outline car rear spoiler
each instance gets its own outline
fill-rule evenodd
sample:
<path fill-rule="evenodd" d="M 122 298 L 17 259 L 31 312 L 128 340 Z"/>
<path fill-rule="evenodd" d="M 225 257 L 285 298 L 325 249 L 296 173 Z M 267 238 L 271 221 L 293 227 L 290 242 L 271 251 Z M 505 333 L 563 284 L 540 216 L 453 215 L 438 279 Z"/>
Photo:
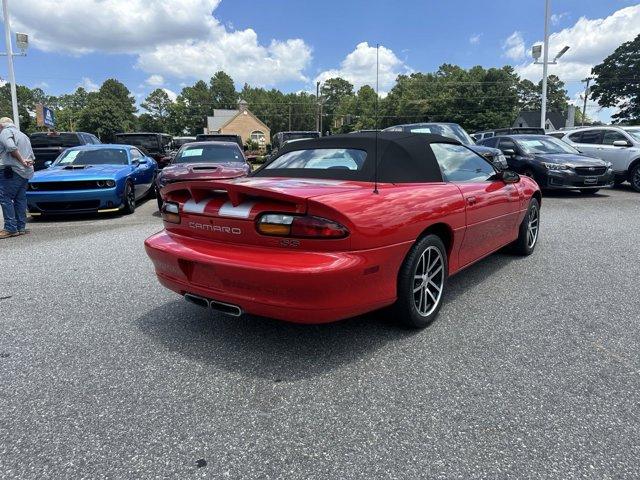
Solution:
<path fill-rule="evenodd" d="M 194 181 L 178 182 L 167 185 L 162 190 L 163 196 L 168 196 L 172 193 L 183 191 L 188 192 L 191 198 L 197 203 L 212 196 L 212 194 L 226 194 L 234 207 L 239 205 L 249 198 L 266 198 L 283 202 L 294 204 L 296 213 L 306 213 L 307 207 L 307 198 L 289 194 L 273 189 L 223 181 L 219 181 L 203 180 L 204 181 Z"/>

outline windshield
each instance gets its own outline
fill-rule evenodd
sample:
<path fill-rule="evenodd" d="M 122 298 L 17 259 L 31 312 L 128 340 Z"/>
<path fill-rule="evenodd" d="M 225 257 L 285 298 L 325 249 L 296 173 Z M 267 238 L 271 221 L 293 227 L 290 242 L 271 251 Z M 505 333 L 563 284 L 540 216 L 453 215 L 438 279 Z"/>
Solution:
<path fill-rule="evenodd" d="M 365 162 L 366 152 L 362 150 L 350 149 L 309 149 L 289 152 L 277 158 L 265 167 L 265 170 L 272 169 L 322 169 L 320 170 L 333 169 L 350 170 L 354 171 L 361 170 Z"/>
<path fill-rule="evenodd" d="M 32 148 L 43 148 L 66 147 L 71 147 L 80 145 L 78 134 L 61 134 L 53 135 L 32 135 L 30 140 L 31 142 Z"/>
<path fill-rule="evenodd" d="M 190 142 L 194 142 L 195 141 L 195 137 L 190 137 L 192 138 L 174 138 L 172 142 L 173 149 L 174 148 L 179 148 L 183 145 Z"/>
<path fill-rule="evenodd" d="M 427 133 L 440 135 L 448 138 L 452 138 L 459 141 L 465 145 L 473 145 L 475 143 L 471 137 L 463 128 L 456 124 L 419 124 L 408 128 L 411 133 Z"/>
<path fill-rule="evenodd" d="M 182 148 L 178 153 L 172 163 L 224 163 L 233 162 L 244 163 L 245 160 L 240 149 L 236 146 L 217 144 L 211 144 L 207 145 L 189 145 Z"/>
<path fill-rule="evenodd" d="M 640 128 L 636 129 L 625 129 L 626 132 L 633 137 L 635 141 L 640 141 Z"/>
<path fill-rule="evenodd" d="M 158 137 L 155 135 L 120 135 L 116 134 L 115 137 L 117 143 L 136 146 L 144 148 L 147 152 L 157 152 L 160 150 L 159 146 Z"/>
<path fill-rule="evenodd" d="M 579 154 L 580 152 L 564 142 L 555 138 L 548 136 L 537 136 L 533 137 L 522 137 L 515 139 L 522 150 L 528 154 Z"/>
<path fill-rule="evenodd" d="M 86 150 L 68 150 L 59 156 L 53 165 L 60 166 L 66 166 L 73 165 L 77 166 L 94 165 L 128 165 L 128 157 L 125 149 L 109 148 L 104 149 Z"/>

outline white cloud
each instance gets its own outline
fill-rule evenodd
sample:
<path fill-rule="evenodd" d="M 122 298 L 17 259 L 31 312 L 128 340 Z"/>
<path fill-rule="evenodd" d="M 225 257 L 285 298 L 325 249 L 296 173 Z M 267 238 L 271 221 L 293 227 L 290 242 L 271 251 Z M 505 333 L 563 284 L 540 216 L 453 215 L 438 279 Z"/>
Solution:
<path fill-rule="evenodd" d="M 568 16 L 568 12 L 564 12 L 556 14 L 552 14 L 550 18 L 552 26 L 553 25 L 558 25 L 562 20 L 564 18 Z"/>
<path fill-rule="evenodd" d="M 157 74 L 153 74 L 148 77 L 145 81 L 147 85 L 155 87 L 159 87 L 163 85 L 164 83 L 164 79 L 162 75 Z"/>
<path fill-rule="evenodd" d="M 475 34 L 470 37 L 469 38 L 469 43 L 473 45 L 479 44 L 480 43 L 481 35 L 483 34 Z"/>
<path fill-rule="evenodd" d="M 90 92 L 94 92 L 98 90 L 99 89 L 99 85 L 94 82 L 88 77 L 83 77 L 81 82 L 76 86 L 79 87 L 83 87 L 86 91 Z"/>
<path fill-rule="evenodd" d="M 524 58 L 525 54 L 525 43 L 523 38 L 521 32 L 515 30 L 504 42 L 502 48 L 504 52 L 503 55 L 511 60 L 518 61 Z"/>
<path fill-rule="evenodd" d="M 173 91 L 167 88 L 163 88 L 162 90 L 166 93 L 171 101 L 175 101 L 177 98 L 177 94 Z"/>
<path fill-rule="evenodd" d="M 340 68 L 323 71 L 314 80 L 322 82 L 330 78 L 339 77 L 347 80 L 353 84 L 356 90 L 364 85 L 369 85 L 375 88 L 376 84 L 376 46 L 371 46 L 366 42 L 362 42 L 356 46 L 355 50 L 348 54 L 340 64 Z M 397 57 L 393 51 L 383 46 L 379 46 L 379 83 L 381 90 L 381 95 L 384 95 L 386 90 L 393 86 L 398 75 L 412 71 L 406 64 Z"/>
<path fill-rule="evenodd" d="M 37 8 L 27 1 L 12 3 L 12 19 L 16 30 L 29 33 L 36 48 L 47 51 L 64 51 L 76 54 L 96 52 L 137 54 L 137 66 L 152 76 L 147 79 L 150 86 L 160 86 L 159 78 L 169 76 L 181 78 L 207 78 L 219 70 L 225 70 L 240 85 L 245 81 L 260 85 L 273 85 L 281 81 L 306 80 L 304 72 L 311 60 L 311 48 L 299 39 L 273 40 L 267 45 L 260 44 L 254 29 L 234 30 L 232 24 L 222 25 L 212 14 L 222 0 L 86 0 L 71 0 L 39 2 Z"/>
<path fill-rule="evenodd" d="M 311 61 L 311 49 L 300 38 L 281 41 L 274 40 L 267 46 L 260 45 L 256 33 L 251 29 L 229 33 L 221 25 L 217 25 L 211 30 L 209 39 L 157 46 L 154 50 L 140 54 L 137 66 L 146 72 L 161 72 L 166 75 L 181 78 L 210 78 L 217 70 L 225 70 L 239 86 L 246 82 L 256 85 L 267 86 L 274 85 L 282 81 L 299 80 L 308 81 L 303 72 Z"/>
<path fill-rule="evenodd" d="M 41 50 L 54 51 L 62 50 L 74 53 L 84 53 L 94 51 L 118 52 L 125 53 L 138 52 L 152 47 L 157 44 L 207 36 L 209 25 L 205 20 L 219 4 L 220 0 L 166 0 L 150 2 L 149 0 L 75 0 L 53 1 L 38 1 L 37 7 L 28 1 L 12 2 L 11 8 L 12 18 L 15 30 L 29 33 L 33 45 Z"/>
<path fill-rule="evenodd" d="M 571 46 L 570 50 L 560 59 L 558 64 L 549 67 L 549 73 L 557 75 L 565 82 L 577 82 L 590 74 L 592 67 L 599 63 L 610 54 L 621 44 L 634 38 L 640 33 L 640 5 L 635 5 L 617 11 L 605 18 L 589 19 L 582 17 L 572 26 L 550 35 L 550 45 L 549 50 L 551 59 L 565 45 Z M 522 77 L 538 82 L 541 76 L 541 66 L 528 62 L 515 68 Z"/>

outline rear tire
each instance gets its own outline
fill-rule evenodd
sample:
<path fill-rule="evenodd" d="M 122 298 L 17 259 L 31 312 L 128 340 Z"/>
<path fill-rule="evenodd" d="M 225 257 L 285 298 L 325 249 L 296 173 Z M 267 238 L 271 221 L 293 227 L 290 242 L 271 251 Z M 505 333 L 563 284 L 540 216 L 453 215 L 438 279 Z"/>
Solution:
<path fill-rule="evenodd" d="M 618 178 L 614 179 L 614 187 L 618 187 L 626 181 L 626 178 Z"/>
<path fill-rule="evenodd" d="M 398 321 L 405 326 L 412 328 L 423 328 L 434 321 L 441 307 L 447 282 L 448 268 L 446 249 L 441 239 L 435 235 L 428 235 L 417 241 L 406 257 L 399 271 L 397 291 L 398 298 L 392 309 Z"/>
<path fill-rule="evenodd" d="M 124 207 L 122 211 L 125 215 L 133 214 L 136 208 L 135 191 L 133 186 L 131 182 L 127 182 L 125 186 L 125 190 L 123 196 L 123 201 Z"/>
<path fill-rule="evenodd" d="M 630 170 L 629 175 L 629 181 L 634 191 L 639 192 L 640 192 L 640 162 L 639 162 Z"/>
<path fill-rule="evenodd" d="M 529 204 L 529 207 L 519 227 L 519 235 L 516 241 L 512 245 L 514 253 L 524 256 L 527 256 L 533 253 L 538 240 L 540 221 L 540 204 L 536 198 L 532 198 Z"/>
<path fill-rule="evenodd" d="M 597 193 L 600 189 L 580 189 L 581 193 L 586 194 L 588 194 L 593 195 Z"/>

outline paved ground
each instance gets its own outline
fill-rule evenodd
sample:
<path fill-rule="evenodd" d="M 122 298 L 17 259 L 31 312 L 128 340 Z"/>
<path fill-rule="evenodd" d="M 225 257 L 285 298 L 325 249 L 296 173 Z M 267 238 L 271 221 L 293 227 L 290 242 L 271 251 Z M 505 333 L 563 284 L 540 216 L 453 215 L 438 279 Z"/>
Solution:
<path fill-rule="evenodd" d="M 389 478 L 640 478 L 640 234 L 640 195 L 624 189 L 589 197 L 571 194 L 546 197 L 543 203 L 543 228 L 537 252 L 526 259 L 498 253 L 455 277 L 437 322 L 423 332 L 402 331 L 380 313 L 326 326 L 294 326 L 264 319 L 215 317 L 158 286 L 143 250 L 142 239 L 161 228 L 151 200 L 131 216 L 32 223 L 32 235 L 0 243 L 0 478 Z"/>

